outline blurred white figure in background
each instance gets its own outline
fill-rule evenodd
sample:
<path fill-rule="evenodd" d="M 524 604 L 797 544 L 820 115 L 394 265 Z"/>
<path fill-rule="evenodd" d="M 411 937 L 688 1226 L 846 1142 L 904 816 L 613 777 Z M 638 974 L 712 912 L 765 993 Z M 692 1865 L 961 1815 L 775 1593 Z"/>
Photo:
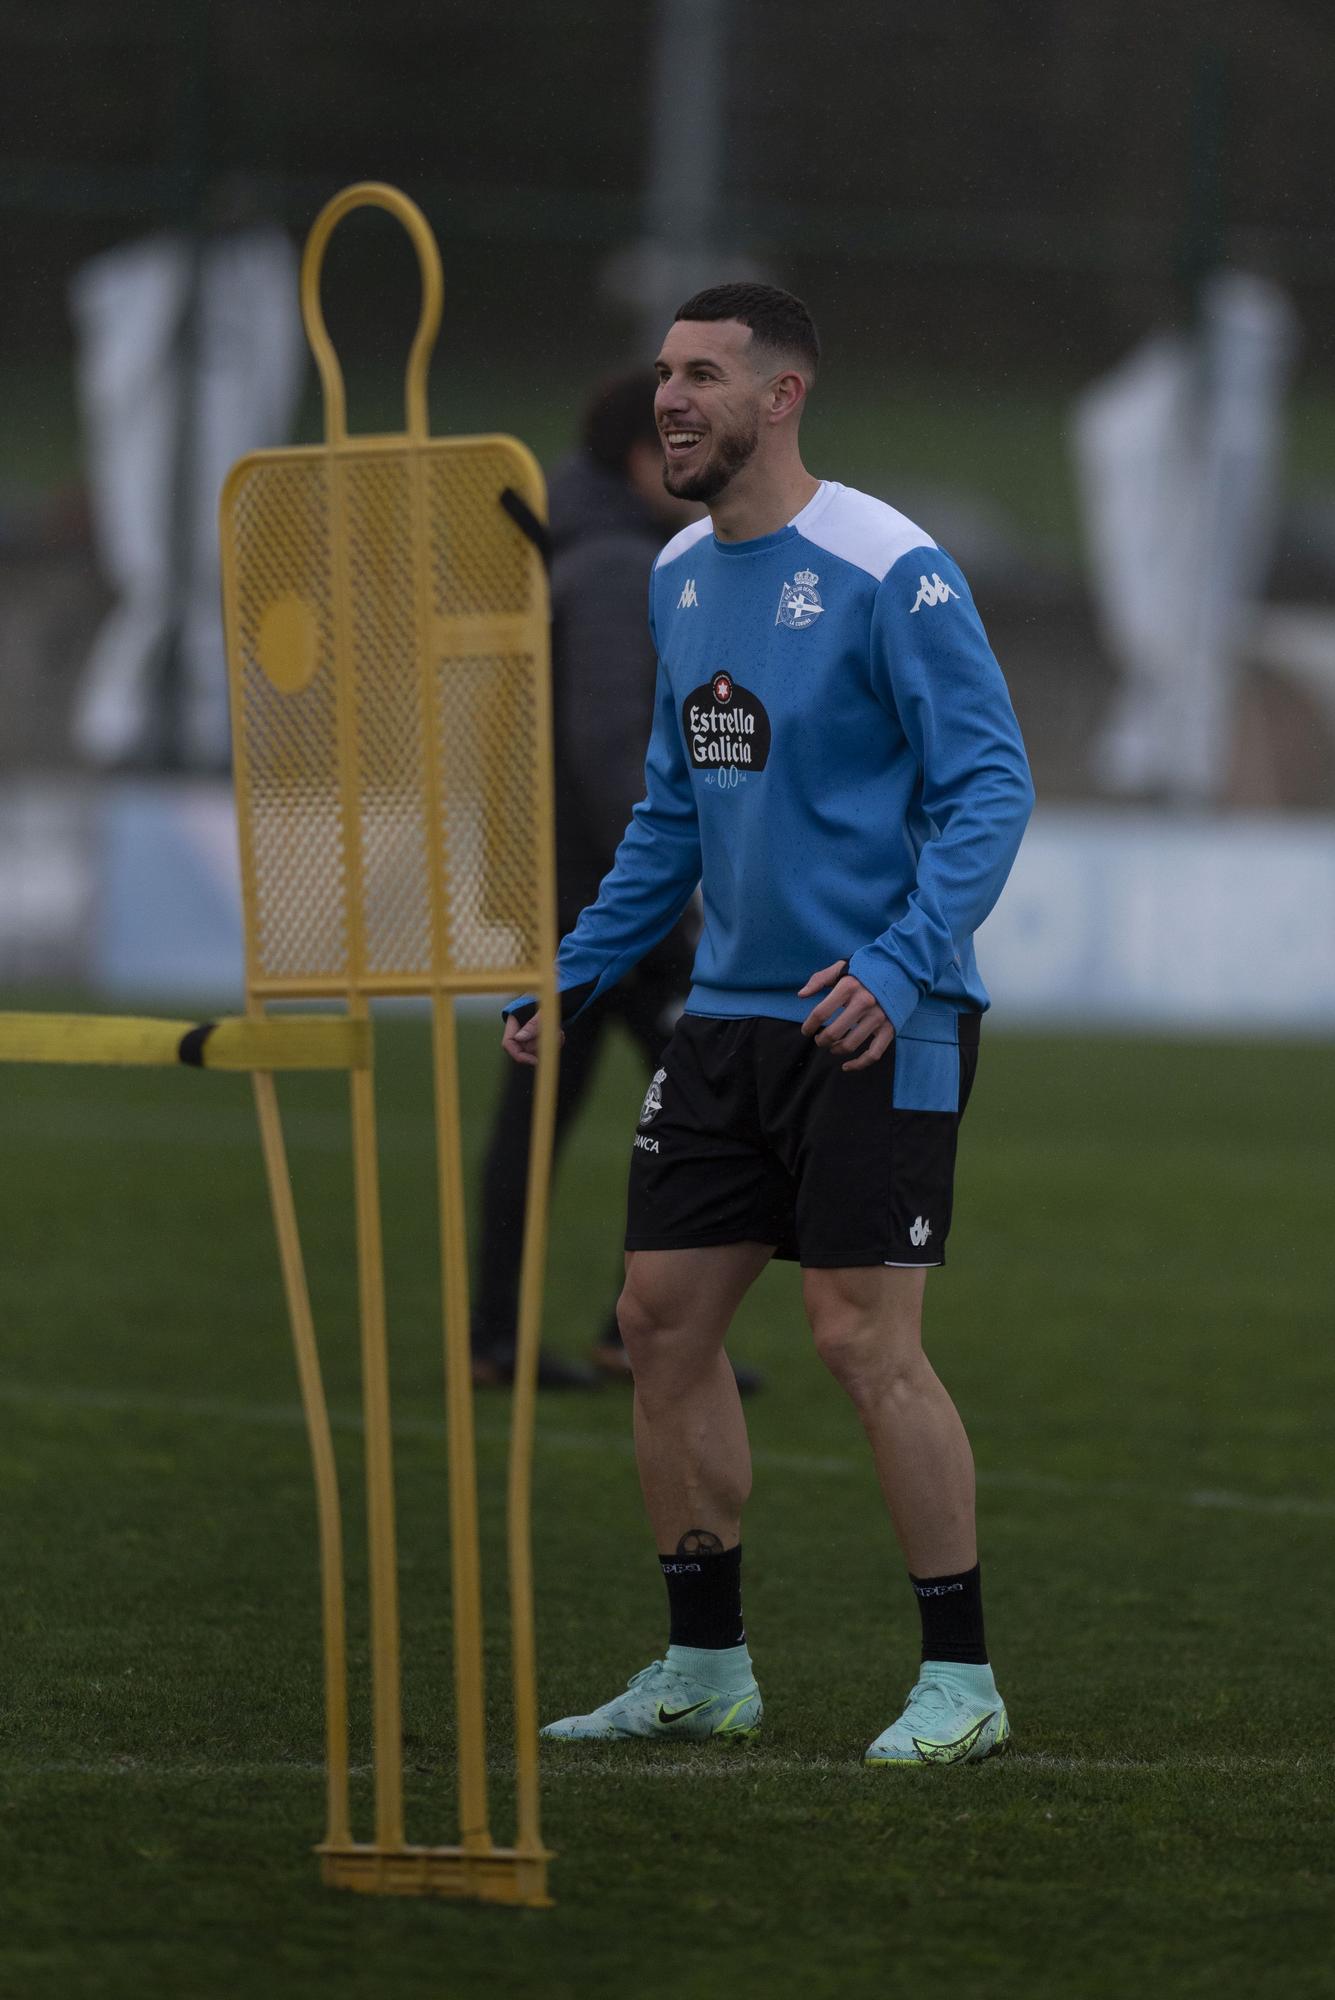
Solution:
<path fill-rule="evenodd" d="M 295 251 L 281 229 L 264 225 L 208 237 L 196 248 L 181 234 L 164 234 L 102 254 L 78 271 L 70 288 L 94 525 L 100 561 L 118 599 L 94 641 L 72 718 L 75 747 L 89 762 L 105 767 L 156 759 L 165 747 L 160 669 L 170 647 L 179 673 L 175 752 L 185 765 L 216 769 L 226 764 L 229 740 L 226 669 L 220 606 L 217 510 L 220 487 L 230 464 L 249 450 L 286 443 L 294 422 L 304 363 Z"/>
<path fill-rule="evenodd" d="M 1205 283 L 1197 329 L 1153 336 L 1078 399 L 1074 420 L 1074 444 L 1091 579 L 1105 639 L 1124 675 L 1111 718 L 1096 751 L 1097 776 L 1111 792 L 1206 805 L 1218 798 L 1227 780 L 1238 668 L 1250 645 L 1257 607 L 1272 559 L 1280 489 L 1285 401 L 1298 348 L 1297 318 L 1283 290 L 1253 275 L 1222 271 Z"/>

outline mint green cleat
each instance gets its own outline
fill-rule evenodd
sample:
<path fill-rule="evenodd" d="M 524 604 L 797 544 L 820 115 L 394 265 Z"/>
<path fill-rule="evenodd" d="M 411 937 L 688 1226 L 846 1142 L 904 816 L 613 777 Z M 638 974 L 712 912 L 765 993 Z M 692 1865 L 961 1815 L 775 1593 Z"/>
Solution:
<path fill-rule="evenodd" d="M 1010 1739 L 1009 1721 L 990 1667 L 925 1661 L 902 1714 L 866 1749 L 865 1762 L 872 1765 L 903 1764 L 945 1764 L 978 1761 L 1004 1751 Z"/>
<path fill-rule="evenodd" d="M 659 1660 L 633 1676 L 625 1692 L 586 1715 L 567 1717 L 544 1726 L 539 1733 L 544 1739 L 566 1741 L 604 1741 L 645 1738 L 699 1741 L 715 1739 L 746 1740 L 758 1735 L 764 1708 L 755 1680 L 724 1692 Z"/>

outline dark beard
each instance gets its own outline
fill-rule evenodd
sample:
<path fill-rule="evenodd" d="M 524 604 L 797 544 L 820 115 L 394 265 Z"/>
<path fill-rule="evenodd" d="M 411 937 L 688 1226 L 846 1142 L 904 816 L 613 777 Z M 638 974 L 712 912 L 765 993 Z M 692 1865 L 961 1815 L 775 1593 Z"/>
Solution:
<path fill-rule="evenodd" d="M 755 414 L 748 431 L 739 430 L 716 437 L 715 450 L 701 470 L 693 474 L 675 475 L 671 462 L 665 461 L 663 469 L 663 483 L 666 490 L 676 498 L 708 504 L 722 493 L 734 477 L 751 459 L 758 443 L 759 419 Z"/>

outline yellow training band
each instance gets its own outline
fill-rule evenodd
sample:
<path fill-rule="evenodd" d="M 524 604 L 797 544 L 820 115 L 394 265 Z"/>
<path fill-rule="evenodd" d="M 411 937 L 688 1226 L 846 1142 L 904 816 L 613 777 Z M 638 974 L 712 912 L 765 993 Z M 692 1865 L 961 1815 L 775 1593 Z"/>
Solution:
<path fill-rule="evenodd" d="M 225 1070 L 370 1069 L 372 1060 L 372 1032 L 370 1020 L 318 1015 L 269 1018 L 231 1017 L 207 1024 L 146 1018 L 38 1013 L 0 1013 L 0 1062 L 147 1066 L 179 1063 Z"/>

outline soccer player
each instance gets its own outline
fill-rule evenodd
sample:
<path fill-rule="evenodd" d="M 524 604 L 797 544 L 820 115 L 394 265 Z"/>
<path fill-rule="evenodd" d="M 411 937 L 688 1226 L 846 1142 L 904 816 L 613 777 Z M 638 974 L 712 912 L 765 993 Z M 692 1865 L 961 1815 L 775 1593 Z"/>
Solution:
<path fill-rule="evenodd" d="M 562 1018 L 572 1018 L 648 951 L 702 885 L 705 921 L 685 1009 L 646 1096 L 632 1150 L 621 1325 L 634 1373 L 637 1466 L 670 1602 L 667 1653 L 600 1708 L 548 1724 L 543 1735 L 563 1739 L 750 1737 L 763 1716 L 741 1615 L 741 1520 L 751 1481 L 746 1427 L 723 1341 L 741 1298 L 773 1255 L 798 1261 L 815 1347 L 858 1410 L 922 1617 L 922 1665 L 904 1709 L 865 1750 L 872 1765 L 977 1760 L 1004 1746 L 1010 1729 L 985 1648 L 970 1446 L 952 1401 L 922 1351 L 925 1272 L 945 1259 L 957 1134 L 977 1064 L 980 1016 L 988 1004 L 971 941 L 1004 885 L 1033 803 L 1025 754 L 1007 690 L 960 570 L 926 533 L 886 504 L 805 470 L 798 427 L 820 360 L 816 330 L 802 302 L 771 286 L 735 283 L 701 292 L 681 306 L 658 357 L 657 418 L 668 491 L 706 503 L 709 517 L 674 536 L 654 565 L 650 617 L 660 668 L 644 792 L 597 897 L 559 948 Z M 542 1022 L 528 1001 L 510 1006 L 503 1043 L 517 1062 L 534 1063 Z"/>

